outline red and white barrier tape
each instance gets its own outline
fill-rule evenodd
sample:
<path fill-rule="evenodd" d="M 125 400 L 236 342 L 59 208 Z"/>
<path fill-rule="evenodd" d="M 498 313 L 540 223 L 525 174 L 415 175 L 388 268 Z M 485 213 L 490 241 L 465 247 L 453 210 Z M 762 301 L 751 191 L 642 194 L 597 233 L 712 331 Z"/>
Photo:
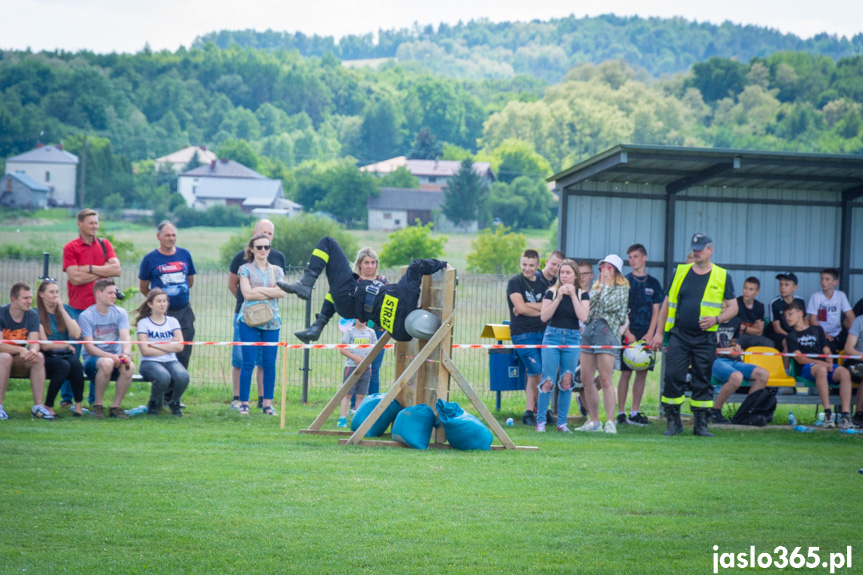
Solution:
<path fill-rule="evenodd" d="M 368 349 L 373 348 L 375 344 L 292 344 L 285 342 L 223 342 L 213 341 L 201 342 L 197 341 L 179 342 L 100 341 L 88 343 L 109 344 L 120 344 L 129 343 L 135 345 L 145 344 L 158 346 L 162 344 L 179 343 L 184 345 L 205 346 L 272 346 L 283 347 L 287 349 Z M 532 345 L 510 344 L 452 344 L 452 349 L 601 349 L 626 349 L 634 346 L 616 345 L 591 346 L 583 345 L 548 345 L 538 344 Z M 863 359 L 861 355 L 801 354 L 774 352 L 738 352 L 722 351 L 717 353 L 721 355 L 735 355 L 803 357 L 822 359 L 831 358 L 854 359 Z M 74 340 L 0 340 L 0 343 L 13 345 L 36 344 L 53 344 L 57 343 L 78 345 L 86 342 Z M 384 349 L 392 349 L 395 344 L 386 344 Z"/>

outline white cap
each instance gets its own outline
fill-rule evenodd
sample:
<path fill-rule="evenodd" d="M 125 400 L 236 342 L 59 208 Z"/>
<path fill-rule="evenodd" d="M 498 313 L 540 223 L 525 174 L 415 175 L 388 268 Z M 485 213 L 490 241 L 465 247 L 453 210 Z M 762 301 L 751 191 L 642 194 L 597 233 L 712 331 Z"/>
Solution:
<path fill-rule="evenodd" d="M 623 263 L 622 259 L 618 256 L 614 254 L 610 254 L 598 263 L 600 264 L 605 263 L 610 264 L 616 268 L 622 275 L 623 271 Z"/>

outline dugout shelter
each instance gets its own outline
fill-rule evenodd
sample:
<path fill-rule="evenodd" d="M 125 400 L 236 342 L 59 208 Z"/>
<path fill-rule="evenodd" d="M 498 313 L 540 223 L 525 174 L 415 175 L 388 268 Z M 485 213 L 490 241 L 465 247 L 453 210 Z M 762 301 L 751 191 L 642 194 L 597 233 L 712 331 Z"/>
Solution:
<path fill-rule="evenodd" d="M 792 271 L 800 278 L 797 295 L 805 300 L 819 288 L 820 270 L 828 266 L 840 269 L 840 289 L 846 292 L 852 304 L 863 295 L 863 174 L 863 156 L 837 155 L 621 144 L 550 177 L 559 196 L 559 249 L 571 257 L 596 263 L 610 253 L 618 254 L 626 261 L 626 248 L 635 243 L 644 244 L 648 252 L 648 271 L 668 287 L 676 265 L 685 261 L 691 235 L 697 231 L 705 232 L 715 240 L 714 262 L 730 271 L 738 296 L 745 278 L 753 274 L 761 280 L 760 300 L 766 304 L 778 293 L 777 272 Z"/>

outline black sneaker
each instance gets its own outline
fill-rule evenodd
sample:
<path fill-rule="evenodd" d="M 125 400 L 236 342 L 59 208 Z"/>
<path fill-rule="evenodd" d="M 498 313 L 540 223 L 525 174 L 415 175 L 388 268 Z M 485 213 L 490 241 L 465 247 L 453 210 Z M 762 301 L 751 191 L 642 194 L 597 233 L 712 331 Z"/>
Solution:
<path fill-rule="evenodd" d="M 171 411 L 172 416 L 181 417 L 183 416 L 182 410 L 181 412 L 180 402 L 170 402 L 168 405 Z"/>
<path fill-rule="evenodd" d="M 718 409 L 710 408 L 708 416 L 709 422 L 715 424 L 729 424 L 732 422 L 723 416 L 722 412 Z"/>
<path fill-rule="evenodd" d="M 537 423 L 535 413 L 529 410 L 525 412 L 522 421 L 524 425 L 535 427 Z"/>
<path fill-rule="evenodd" d="M 646 426 L 650 424 L 650 420 L 644 414 L 639 411 L 634 414 L 635 415 L 631 414 L 627 419 L 627 423 L 633 425 L 642 426 Z"/>
<path fill-rule="evenodd" d="M 625 425 L 628 423 L 627 420 L 625 413 L 618 413 L 616 419 L 616 423 L 619 425 Z"/>
<path fill-rule="evenodd" d="M 580 395 L 576 395 L 576 401 L 579 413 L 581 416 L 586 417 L 588 416 L 588 411 L 582 400 Z"/>
<path fill-rule="evenodd" d="M 863 411 L 859 411 L 854 414 L 854 415 L 852 419 L 852 423 L 853 423 L 855 427 L 863 427 Z"/>
<path fill-rule="evenodd" d="M 546 417 L 546 422 L 548 423 L 556 421 L 556 417 L 552 412 L 551 410 L 547 410 Z"/>
<path fill-rule="evenodd" d="M 263 409 L 263 398 L 261 397 L 259 397 L 257 401 L 257 408 L 261 409 L 262 407 Z"/>

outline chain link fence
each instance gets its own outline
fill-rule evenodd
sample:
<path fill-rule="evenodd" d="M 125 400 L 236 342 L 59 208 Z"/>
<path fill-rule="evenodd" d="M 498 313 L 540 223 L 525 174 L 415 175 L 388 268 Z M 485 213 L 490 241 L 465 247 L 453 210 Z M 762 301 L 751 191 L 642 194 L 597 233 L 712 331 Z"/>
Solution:
<path fill-rule="evenodd" d="M 488 323 L 499 323 L 508 317 L 505 295 L 507 276 L 459 273 L 458 278 L 454 343 L 479 343 L 483 326 Z M 235 299 L 228 289 L 227 266 L 198 265 L 191 293 L 191 304 L 195 313 L 196 341 L 232 341 Z M 232 386 L 231 346 L 195 346 L 190 361 L 191 386 L 222 386 L 229 397 Z M 337 350 L 310 350 L 309 355 L 309 394 L 312 398 L 331 395 L 341 386 L 344 358 Z M 494 396 L 489 390 L 488 351 L 481 349 L 454 349 L 451 356 L 477 392 L 486 400 Z M 43 272 L 43 261 L 34 259 L 0 259 L 0 291 L 3 303 L 8 303 L 8 294 L 12 284 L 22 281 L 31 285 L 34 291 Z M 280 350 L 277 365 L 277 387 L 282 381 L 286 355 L 288 396 L 291 401 L 300 399 L 303 380 L 303 350 Z M 292 295 L 279 300 L 283 324 L 279 341 L 301 343 L 292 333 L 305 326 L 305 303 Z M 144 300 L 137 290 L 139 283 L 137 276 L 139 262 L 124 263 L 122 276 L 116 279 L 117 285 L 131 296 L 119 303 L 130 313 L 130 323 L 134 331 L 135 316 L 133 312 Z M 48 267 L 48 275 L 58 280 L 63 300 L 67 301 L 66 276 L 62 271 L 60 257 L 52 254 Z M 391 350 L 387 350 L 382 367 L 381 387 L 384 391 L 394 380 L 394 363 Z M 325 329 L 319 343 L 339 343 L 342 335 L 336 316 Z M 312 316 L 319 310 L 328 286 L 324 277 L 318 283 L 312 298 Z M 454 384 L 452 399 L 463 403 L 467 399 Z M 302 269 L 288 269 L 287 281 L 299 279 Z"/>

